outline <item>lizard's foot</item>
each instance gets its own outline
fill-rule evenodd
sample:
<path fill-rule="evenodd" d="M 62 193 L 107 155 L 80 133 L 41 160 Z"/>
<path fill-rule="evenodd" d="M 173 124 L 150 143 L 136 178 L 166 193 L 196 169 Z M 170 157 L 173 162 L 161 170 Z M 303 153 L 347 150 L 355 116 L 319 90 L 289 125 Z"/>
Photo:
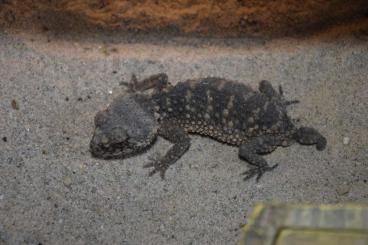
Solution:
<path fill-rule="evenodd" d="M 160 173 L 160 176 L 163 180 L 165 177 L 165 173 L 169 166 L 169 164 L 167 164 L 159 160 L 152 160 L 151 162 L 143 166 L 143 168 L 149 168 L 153 167 L 153 170 L 149 172 L 149 176 L 153 176 L 154 174 L 158 172 Z"/>
<path fill-rule="evenodd" d="M 246 181 L 253 177 L 253 176 L 257 175 L 256 180 L 257 183 L 259 180 L 265 172 L 271 171 L 277 167 L 279 165 L 277 164 L 276 164 L 272 166 L 265 165 L 267 166 L 254 167 L 249 170 L 248 170 L 241 174 L 246 176 L 242 179 L 245 181 Z"/>

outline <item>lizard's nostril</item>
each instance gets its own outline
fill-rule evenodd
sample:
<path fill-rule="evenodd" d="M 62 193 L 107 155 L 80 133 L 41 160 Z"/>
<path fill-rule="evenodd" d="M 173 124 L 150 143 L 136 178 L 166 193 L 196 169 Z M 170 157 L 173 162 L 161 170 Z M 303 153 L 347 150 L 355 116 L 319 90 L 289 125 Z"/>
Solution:
<path fill-rule="evenodd" d="M 94 152 L 95 154 L 98 150 L 99 148 L 97 143 L 96 145 L 95 137 L 93 137 L 90 143 L 90 152 L 94 155 L 95 155 Z"/>
<path fill-rule="evenodd" d="M 91 149 L 97 149 L 99 145 L 101 142 L 101 138 L 100 136 L 95 134 L 94 136 L 93 134 L 92 140 L 91 138 L 90 145 Z"/>

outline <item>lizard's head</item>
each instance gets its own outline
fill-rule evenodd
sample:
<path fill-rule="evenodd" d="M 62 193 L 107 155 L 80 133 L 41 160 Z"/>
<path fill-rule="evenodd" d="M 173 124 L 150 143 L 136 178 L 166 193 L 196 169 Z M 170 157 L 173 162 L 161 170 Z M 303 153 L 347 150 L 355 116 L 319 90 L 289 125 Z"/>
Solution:
<path fill-rule="evenodd" d="M 301 144 L 306 145 L 316 145 L 316 149 L 321 151 L 325 149 L 327 142 L 326 138 L 321 135 L 318 131 L 312 128 L 308 127 L 300 127 L 293 135 L 294 139 Z"/>
<path fill-rule="evenodd" d="M 90 151 L 94 157 L 106 159 L 119 158 L 124 158 L 140 152 L 146 149 L 156 138 L 158 125 L 152 110 L 149 109 L 149 105 L 144 103 L 148 102 L 138 95 L 118 96 L 107 109 L 97 113 L 95 117 L 95 127 L 94 134 L 90 143 Z"/>

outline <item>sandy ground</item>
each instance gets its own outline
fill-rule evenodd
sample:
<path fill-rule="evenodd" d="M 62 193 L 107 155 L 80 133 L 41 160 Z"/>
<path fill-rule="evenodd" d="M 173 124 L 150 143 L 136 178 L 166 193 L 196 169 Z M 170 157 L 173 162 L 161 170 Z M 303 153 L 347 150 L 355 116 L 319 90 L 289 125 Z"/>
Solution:
<path fill-rule="evenodd" d="M 164 37 L 160 36 L 147 41 L 132 37 L 123 42 L 104 35 L 77 36 L 36 34 L 3 30 L 0 34 L 0 244 L 236 244 L 240 235 L 240 230 L 255 203 L 275 200 L 288 202 L 328 203 L 368 201 L 368 133 L 367 129 L 368 109 L 368 35 L 363 31 L 355 35 L 332 38 L 287 39 L 262 42 L 241 39 L 221 40 L 174 38 L 163 41 Z M 328 145 L 325 151 L 319 152 L 313 147 L 295 145 L 277 150 L 266 157 L 269 162 L 281 164 L 276 170 L 265 175 L 258 184 L 254 180 L 243 182 L 240 173 L 247 169 L 247 165 L 237 158 L 237 149 L 202 137 L 192 137 L 192 148 L 167 173 L 164 182 L 157 176 L 147 178 L 148 170 L 142 168 L 149 158 L 168 149 L 169 143 L 161 139 L 148 153 L 124 160 L 107 161 L 92 159 L 88 147 L 93 128 L 93 118 L 96 112 L 105 107 L 117 95 L 125 91 L 118 83 L 128 80 L 133 72 L 140 78 L 159 72 L 166 72 L 173 83 L 184 79 L 207 76 L 220 76 L 256 86 L 261 79 L 268 79 L 274 84 L 283 86 L 287 99 L 301 99 L 301 103 L 290 108 L 290 115 L 300 119 L 300 124 L 313 126 L 328 138 Z"/>

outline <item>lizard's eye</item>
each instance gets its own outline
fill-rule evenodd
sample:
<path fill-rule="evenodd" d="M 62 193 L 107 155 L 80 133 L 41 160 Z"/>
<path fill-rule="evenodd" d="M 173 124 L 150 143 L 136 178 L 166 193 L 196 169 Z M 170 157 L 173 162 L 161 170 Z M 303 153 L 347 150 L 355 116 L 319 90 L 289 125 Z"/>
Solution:
<path fill-rule="evenodd" d="M 114 127 L 110 132 L 110 136 L 109 138 L 111 139 L 112 143 L 121 143 L 127 140 L 128 139 L 128 135 L 126 131 L 126 130 L 121 127 Z"/>

